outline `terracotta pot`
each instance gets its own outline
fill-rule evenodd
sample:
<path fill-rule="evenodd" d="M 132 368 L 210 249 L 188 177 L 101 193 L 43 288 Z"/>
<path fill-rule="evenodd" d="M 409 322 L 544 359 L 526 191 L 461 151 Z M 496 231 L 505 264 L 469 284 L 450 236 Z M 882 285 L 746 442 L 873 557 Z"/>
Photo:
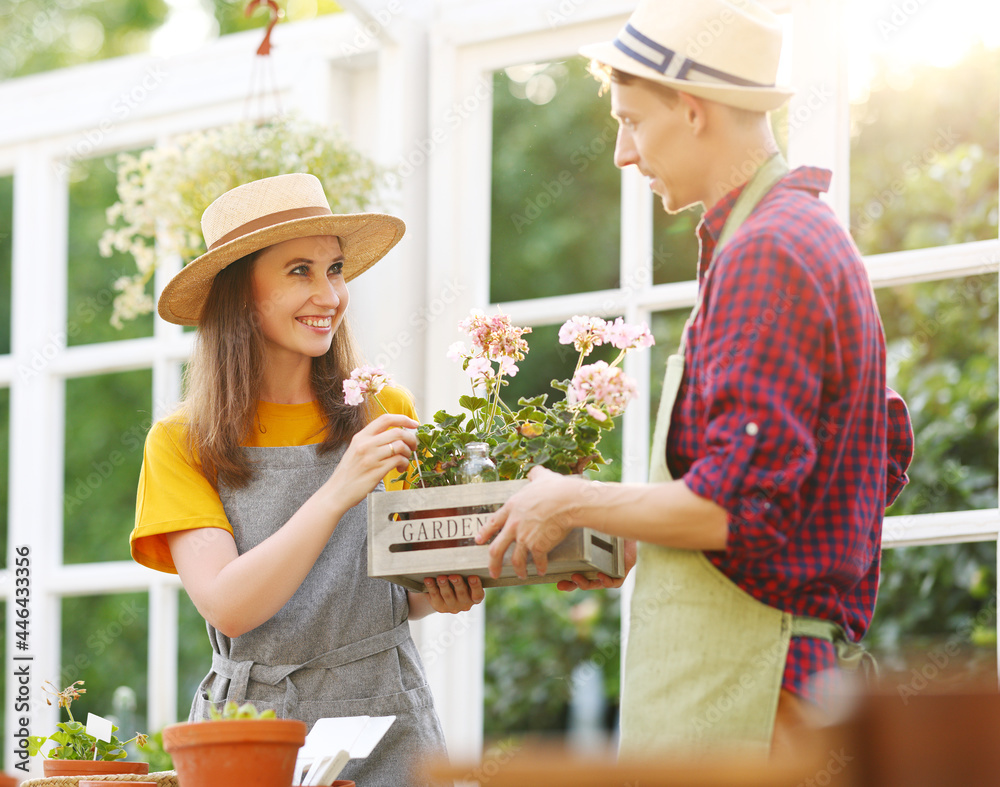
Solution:
<path fill-rule="evenodd" d="M 6 773 L 0 772 L 0 787 L 17 787 L 19 783 L 19 779 Z"/>
<path fill-rule="evenodd" d="M 168 726 L 163 731 L 163 747 L 172 756 L 179 782 L 186 787 L 291 787 L 298 750 L 305 742 L 307 724 L 297 720 L 263 719 L 215 720 L 197 722 L 185 722 Z"/>
<path fill-rule="evenodd" d="M 119 774 L 147 774 L 149 770 L 149 764 L 145 762 L 86 760 L 66 760 L 44 759 L 43 764 L 44 777 L 87 776 L 93 776 Z"/>

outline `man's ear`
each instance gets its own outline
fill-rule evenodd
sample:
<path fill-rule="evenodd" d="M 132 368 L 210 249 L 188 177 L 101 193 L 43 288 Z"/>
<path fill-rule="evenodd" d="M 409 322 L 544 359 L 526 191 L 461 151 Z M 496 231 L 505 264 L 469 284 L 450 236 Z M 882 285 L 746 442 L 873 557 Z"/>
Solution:
<path fill-rule="evenodd" d="M 703 100 L 697 97 L 687 93 L 679 92 L 680 109 L 683 113 L 684 119 L 689 126 L 693 135 L 697 136 L 703 132 L 707 123 L 707 114 L 705 105 Z"/>

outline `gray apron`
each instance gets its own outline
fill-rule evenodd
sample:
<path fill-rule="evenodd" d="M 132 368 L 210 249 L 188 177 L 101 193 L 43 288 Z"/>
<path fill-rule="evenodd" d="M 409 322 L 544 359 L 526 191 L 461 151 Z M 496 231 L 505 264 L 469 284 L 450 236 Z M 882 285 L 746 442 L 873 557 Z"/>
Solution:
<path fill-rule="evenodd" d="M 407 590 L 367 574 L 367 510 L 365 501 L 347 511 L 297 592 L 271 619 L 235 639 L 207 626 L 214 654 L 212 668 L 198 689 L 191 709 L 190 720 L 207 719 L 210 704 L 252 701 L 259 710 L 274 709 L 279 717 L 301 719 L 310 726 L 323 717 L 396 715 L 395 722 L 367 759 L 351 761 L 338 778 L 354 780 L 361 787 L 397 787 L 414 784 L 409 772 L 418 758 L 445 753 L 444 738 L 419 656 L 409 632 Z M 346 448 L 320 456 L 315 445 L 298 447 L 246 448 L 255 467 L 254 480 L 240 490 L 220 486 L 220 496 L 241 555 L 277 531 L 333 473 Z"/>

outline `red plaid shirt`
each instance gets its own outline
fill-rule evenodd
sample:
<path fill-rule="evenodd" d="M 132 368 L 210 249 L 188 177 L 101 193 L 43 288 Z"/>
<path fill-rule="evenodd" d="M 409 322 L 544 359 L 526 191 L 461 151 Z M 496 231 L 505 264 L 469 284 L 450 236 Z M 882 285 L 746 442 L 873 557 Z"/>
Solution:
<path fill-rule="evenodd" d="M 857 249 L 829 207 L 817 197 L 830 186 L 829 171 L 802 167 L 790 173 L 767 195 L 727 245 L 706 277 L 716 241 L 741 189 L 734 190 L 707 211 L 698 230 L 701 243 L 699 286 L 705 290 L 703 306 L 689 333 L 685 375 L 673 415 L 667 451 L 672 476 L 682 478 L 694 493 L 717 503 L 729 513 L 727 549 L 706 552 L 713 564 L 744 590 L 767 605 L 799 615 L 838 622 L 853 640 L 861 639 L 871 621 L 878 583 L 883 511 L 903 487 L 914 444 L 909 419 L 903 399 L 885 387 L 884 334 L 869 280 Z M 836 664 L 833 645 L 816 638 L 793 638 L 782 686 L 799 694 L 815 697 L 809 677 Z"/>

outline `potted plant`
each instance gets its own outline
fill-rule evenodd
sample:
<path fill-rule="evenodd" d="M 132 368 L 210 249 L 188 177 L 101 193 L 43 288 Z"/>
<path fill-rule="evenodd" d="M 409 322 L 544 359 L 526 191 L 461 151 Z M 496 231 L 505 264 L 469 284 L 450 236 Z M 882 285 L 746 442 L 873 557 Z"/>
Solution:
<path fill-rule="evenodd" d="M 496 581 L 488 576 L 486 545 L 475 545 L 473 538 L 489 514 L 522 484 L 531 467 L 541 466 L 558 473 L 579 474 L 606 463 L 597 445 L 637 392 L 636 385 L 620 368 L 627 353 L 652 346 L 653 338 L 646 326 L 577 315 L 560 327 L 559 343 L 574 345 L 579 354 L 572 379 L 551 382 L 551 386 L 566 395 L 550 405 L 547 394 L 520 399 L 514 409 L 500 395 L 529 349 L 524 337 L 531 329 L 514 326 L 507 315 L 475 312 L 458 324 L 471 343 L 455 342 L 447 355 L 462 365 L 472 387 L 471 395 L 460 396 L 459 404 L 466 412 L 455 415 L 443 410 L 417 429 L 416 461 L 407 476 L 410 490 L 369 495 L 369 573 L 421 591 L 424 577 L 442 573 L 477 574 L 485 585 L 522 584 L 510 569 Z M 568 580 L 573 573 L 623 575 L 623 542 L 586 530 L 576 530 L 550 556 L 550 570 L 544 577 L 534 574 L 526 582 Z M 381 367 L 360 367 L 344 382 L 345 402 L 360 405 L 389 382 Z M 595 347 L 606 344 L 618 349 L 612 362 L 582 363 Z M 468 473 L 470 463 L 483 468 L 482 452 L 488 453 L 489 473 Z"/>
<path fill-rule="evenodd" d="M 112 284 L 116 292 L 111 324 L 121 329 L 126 321 L 154 310 L 150 283 L 160 259 L 173 254 L 188 262 L 206 251 L 200 225 L 203 210 L 221 194 L 239 185 L 265 177 L 297 172 L 309 172 L 321 180 L 334 213 L 362 212 L 371 208 L 386 183 L 387 173 L 351 146 L 335 128 L 293 115 L 279 115 L 261 123 L 246 121 L 180 135 L 165 143 L 135 154 L 123 153 L 117 156 L 117 201 L 107 210 L 107 227 L 100 240 L 100 253 L 107 258 L 115 252 L 130 254 L 136 265 L 136 274 L 121 276 Z"/>
<path fill-rule="evenodd" d="M 273 711 L 258 712 L 250 702 L 240 706 L 229 701 L 220 712 L 213 709 L 210 720 L 169 725 L 163 731 L 163 746 L 172 757 L 179 782 L 186 787 L 291 787 L 298 750 L 305 742 L 307 725 L 300 720 L 277 719 Z"/>
<path fill-rule="evenodd" d="M 43 766 L 45 776 L 88 776 L 114 774 L 146 774 L 150 770 L 147 762 L 123 762 L 127 754 L 125 746 L 133 741 L 140 747 L 144 746 L 148 736 L 138 732 L 129 740 L 121 741 L 114 734 L 119 728 L 112 724 L 110 740 L 100 740 L 87 732 L 87 726 L 74 718 L 71 708 L 72 702 L 86 692 L 81 681 L 77 681 L 60 691 L 47 681 L 42 688 L 51 697 L 46 697 L 46 703 L 52 706 L 54 698 L 59 708 L 65 708 L 70 721 L 57 723 L 57 732 L 47 736 L 28 736 L 29 756 L 40 754 L 45 758 Z M 44 745 L 49 742 L 56 744 L 47 751 L 42 750 Z"/>

